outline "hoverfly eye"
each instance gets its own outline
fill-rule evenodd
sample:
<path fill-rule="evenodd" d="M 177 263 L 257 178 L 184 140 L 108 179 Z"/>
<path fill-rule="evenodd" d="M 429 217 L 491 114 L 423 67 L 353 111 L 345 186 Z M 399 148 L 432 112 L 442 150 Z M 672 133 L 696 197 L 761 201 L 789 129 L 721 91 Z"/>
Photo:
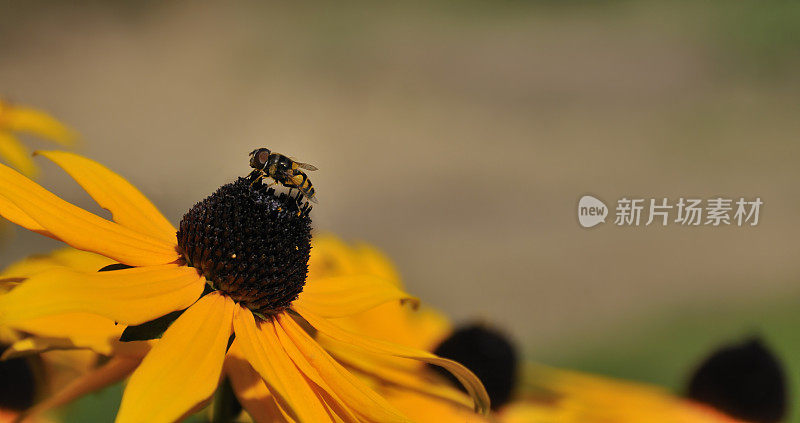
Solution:
<path fill-rule="evenodd" d="M 266 164 L 267 161 L 270 154 L 270 150 L 263 149 L 257 153 L 257 159 L 260 164 Z"/>

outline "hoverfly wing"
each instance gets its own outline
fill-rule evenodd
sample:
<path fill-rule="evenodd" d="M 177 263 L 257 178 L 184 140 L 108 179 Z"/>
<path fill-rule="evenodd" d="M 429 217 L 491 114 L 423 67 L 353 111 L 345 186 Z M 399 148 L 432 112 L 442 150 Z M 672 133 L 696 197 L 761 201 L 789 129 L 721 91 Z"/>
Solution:
<path fill-rule="evenodd" d="M 315 166 L 307 163 L 296 162 L 294 163 L 298 166 L 297 167 L 310 171 L 315 171 L 319 169 Z"/>

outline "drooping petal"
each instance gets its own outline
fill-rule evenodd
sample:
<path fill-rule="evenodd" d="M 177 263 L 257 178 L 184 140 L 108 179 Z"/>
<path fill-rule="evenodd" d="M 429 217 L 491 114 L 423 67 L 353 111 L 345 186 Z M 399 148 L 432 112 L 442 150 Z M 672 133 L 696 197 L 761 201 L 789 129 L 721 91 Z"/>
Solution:
<path fill-rule="evenodd" d="M 106 167 L 92 160 L 72 153 L 60 151 L 38 151 L 37 154 L 47 157 L 61 167 L 87 191 L 100 206 L 112 213 L 113 220 L 117 223 L 132 230 L 145 234 L 169 243 L 174 243 L 176 238 L 176 229 L 140 191 L 126 180 Z"/>
<path fill-rule="evenodd" d="M 141 361 L 140 359 L 127 357 L 112 357 L 108 362 L 73 381 L 68 385 L 53 395 L 49 396 L 46 400 L 34 406 L 27 414 L 28 418 L 33 418 L 55 408 L 68 404 L 78 398 L 116 383 L 122 380 L 134 371 Z"/>
<path fill-rule="evenodd" d="M 333 421 L 333 417 L 327 409 L 323 401 L 318 395 L 305 377 L 289 358 L 279 343 L 273 321 L 262 321 L 256 324 L 254 317 L 248 309 L 238 307 L 234 320 L 234 329 L 236 336 L 234 344 L 238 343 L 244 356 L 252 366 L 261 376 L 278 402 L 286 404 L 286 411 L 290 413 L 294 419 L 303 422 L 320 422 Z"/>
<path fill-rule="evenodd" d="M 363 352 L 353 350 L 340 345 L 326 345 L 325 348 L 340 362 L 347 367 L 379 383 L 393 385 L 411 391 L 423 394 L 429 397 L 435 398 L 464 406 L 472 405 L 471 399 L 461 391 L 449 384 L 445 384 L 426 376 L 419 368 L 410 368 L 394 361 L 403 360 L 390 357 L 381 357 L 363 354 Z"/>
<path fill-rule="evenodd" d="M 417 305 L 419 300 L 404 292 L 394 284 L 387 280 L 371 275 L 349 275 L 351 276 L 331 277 L 308 281 L 296 302 L 315 313 L 325 317 L 345 317 L 365 311 L 390 301 L 407 301 Z"/>
<path fill-rule="evenodd" d="M 455 376 L 461 383 L 472 397 L 475 404 L 475 410 L 481 413 L 487 413 L 490 407 L 489 397 L 481 382 L 474 374 L 461 364 L 437 356 L 428 352 L 360 335 L 343 329 L 296 303 L 291 307 L 322 335 L 332 340 L 373 353 L 417 360 L 443 367 Z"/>
<path fill-rule="evenodd" d="M 225 374 L 229 379 L 236 397 L 250 416 L 256 422 L 294 423 L 293 419 L 279 405 L 268 389 L 260 375 L 254 370 L 242 353 L 238 343 L 234 342 L 228 352 L 223 369 Z"/>
<path fill-rule="evenodd" d="M 72 248 L 63 248 L 44 255 L 36 255 L 28 257 L 5 268 L 0 274 L 0 279 L 17 278 L 27 278 L 42 271 L 50 269 L 57 266 L 64 266 L 76 270 L 88 272 L 92 272 L 97 271 L 106 266 L 116 263 L 115 261 L 106 257 L 93 253 L 79 250 Z"/>
<path fill-rule="evenodd" d="M 184 309 L 196 301 L 203 291 L 205 282 L 193 268 L 171 264 L 102 272 L 80 272 L 65 268 L 56 268 L 36 274 L 10 292 L 0 296 L 0 324 L 11 324 L 39 317 L 63 313 L 80 312 L 95 313 L 126 324 L 141 324 L 173 311 Z"/>
<path fill-rule="evenodd" d="M 277 322 L 275 326 L 278 337 L 285 350 L 297 366 L 321 387 L 327 391 L 334 399 L 338 399 L 343 406 L 353 411 L 367 421 L 384 422 L 409 422 L 410 420 L 369 387 L 362 381 L 358 379 L 337 362 L 324 350 L 289 316 L 284 313 L 275 317 Z M 316 380 L 311 375 L 317 376 L 320 380 Z"/>
<path fill-rule="evenodd" d="M 9 163 L 13 167 L 17 169 L 26 176 L 34 176 L 39 172 L 33 161 L 29 150 L 15 137 L 10 133 L 0 129 L 0 157 Z"/>
<path fill-rule="evenodd" d="M 217 293 L 212 293 L 203 297 L 171 325 L 134 373 L 125 390 L 117 418 L 117 423 L 132 422 L 173 422 L 197 405 L 210 397 L 218 385 L 228 340 L 232 331 L 231 323 L 235 306 L 232 300 Z"/>
<path fill-rule="evenodd" d="M 22 226 L 33 230 L 42 229 L 62 241 L 78 249 L 95 252 L 129 265 L 136 266 L 154 265 L 175 262 L 179 257 L 174 243 L 169 243 L 135 231 L 90 213 L 63 200 L 7 166 L 0 164 L 0 194 L 6 201 L 0 201 L 0 215 Z M 9 202 L 15 206 L 5 208 Z M 32 219 L 38 226 L 30 224 Z"/>
<path fill-rule="evenodd" d="M 73 146 L 78 137 L 77 133 L 48 114 L 42 111 L 26 107 L 15 105 L 5 105 L 2 110 L 3 114 L 4 124 L 9 130 L 30 133 L 65 146 Z"/>

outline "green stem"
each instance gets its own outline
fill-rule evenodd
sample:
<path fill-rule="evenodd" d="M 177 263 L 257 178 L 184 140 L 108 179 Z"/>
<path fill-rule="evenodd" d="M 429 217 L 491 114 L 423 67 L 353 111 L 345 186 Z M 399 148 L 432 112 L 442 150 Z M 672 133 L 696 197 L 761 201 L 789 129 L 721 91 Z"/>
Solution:
<path fill-rule="evenodd" d="M 242 407 L 236 398 L 228 378 L 224 378 L 219 388 L 215 397 L 213 411 L 212 423 L 230 423 L 234 422 L 236 417 L 241 413 Z"/>

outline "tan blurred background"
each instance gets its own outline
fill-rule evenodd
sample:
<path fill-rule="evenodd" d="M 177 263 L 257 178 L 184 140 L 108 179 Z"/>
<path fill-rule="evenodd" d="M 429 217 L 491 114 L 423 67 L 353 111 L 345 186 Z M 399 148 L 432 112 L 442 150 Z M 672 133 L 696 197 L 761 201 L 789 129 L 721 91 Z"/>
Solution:
<path fill-rule="evenodd" d="M 379 245 L 395 261 L 412 292 L 459 319 L 478 317 L 504 326 L 533 349 L 592 333 L 618 336 L 629 323 L 647 315 L 798 296 L 799 134 L 796 8 L 779 1 L 773 12 L 752 1 L 729 6 L 722 2 L 451 2 L 388 4 L 367 3 L 299 5 L 250 3 L 41 3 L 3 2 L 0 32 L 0 93 L 9 99 L 44 108 L 81 131 L 85 142 L 79 151 L 106 164 L 138 185 L 176 224 L 187 209 L 223 184 L 248 172 L 247 152 L 262 145 L 319 166 L 313 177 L 320 202 L 313 213 L 316 229 Z M 620 197 L 760 196 L 764 202 L 758 227 L 700 228 L 621 228 L 606 224 L 587 231 L 576 223 L 576 201 L 588 192 L 612 204 Z M 56 166 L 46 165 L 40 182 L 69 200 L 88 207 L 92 201 Z M 2 265 L 57 244 L 20 230 L 0 253 Z"/>

